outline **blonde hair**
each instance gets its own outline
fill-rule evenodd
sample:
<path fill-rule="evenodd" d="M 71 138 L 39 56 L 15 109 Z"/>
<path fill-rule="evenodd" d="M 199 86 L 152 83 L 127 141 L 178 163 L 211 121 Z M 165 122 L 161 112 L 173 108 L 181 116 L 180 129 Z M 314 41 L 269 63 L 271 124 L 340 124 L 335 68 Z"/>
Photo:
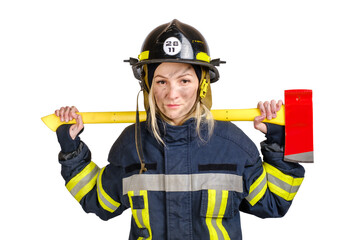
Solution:
<path fill-rule="evenodd" d="M 193 107 L 189 112 L 180 125 L 181 125 L 187 120 L 191 118 L 195 118 L 196 122 L 196 132 L 200 140 L 204 143 L 209 140 L 213 132 L 214 126 L 214 119 L 210 110 L 201 102 L 199 96 Z M 164 120 L 169 123 L 169 121 L 166 116 L 164 116 L 158 108 L 156 102 L 153 92 L 153 88 L 150 88 L 149 96 L 148 97 L 149 107 L 148 112 L 149 110 L 149 116 L 148 123 L 156 139 L 160 143 L 165 144 L 163 140 L 160 135 L 159 127 L 157 123 L 157 114 Z M 207 136 L 201 136 L 201 128 L 203 125 L 207 126 Z"/>

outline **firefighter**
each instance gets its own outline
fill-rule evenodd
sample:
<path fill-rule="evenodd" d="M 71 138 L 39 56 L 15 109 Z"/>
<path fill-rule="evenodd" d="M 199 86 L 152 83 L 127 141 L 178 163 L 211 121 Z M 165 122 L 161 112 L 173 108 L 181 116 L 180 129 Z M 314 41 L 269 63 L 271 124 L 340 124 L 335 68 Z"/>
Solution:
<path fill-rule="evenodd" d="M 262 158 L 253 142 L 236 126 L 230 122 L 214 121 L 210 111 L 212 102 L 210 83 L 216 82 L 219 78 L 218 66 L 223 62 L 218 59 L 211 60 L 208 47 L 204 37 L 194 28 L 177 20 L 173 20 L 154 29 L 146 38 L 138 59 L 129 58 L 135 77 L 140 81 L 144 96 L 144 104 L 148 120 L 128 126 L 114 143 L 108 157 L 109 164 L 101 169 L 91 159 L 91 152 L 79 136 L 83 129 L 83 123 L 76 107 L 62 107 L 54 112 L 64 123 L 76 118 L 76 125 L 64 124 L 56 130 L 61 149 L 59 160 L 62 167 L 61 173 L 66 183 L 66 187 L 86 212 L 96 213 L 103 221 L 117 216 L 127 209 L 131 209 L 132 213 L 130 239 L 242 239 L 240 219 L 240 211 L 252 214 L 262 218 L 281 217 L 287 212 L 300 186 L 304 176 L 304 168 L 297 163 L 283 161 L 284 127 L 261 122 L 266 118 L 273 118 L 282 105 L 282 101 L 259 102 L 258 107 L 262 114 L 254 119 L 254 127 L 264 133 L 267 138 L 261 144 Z"/>

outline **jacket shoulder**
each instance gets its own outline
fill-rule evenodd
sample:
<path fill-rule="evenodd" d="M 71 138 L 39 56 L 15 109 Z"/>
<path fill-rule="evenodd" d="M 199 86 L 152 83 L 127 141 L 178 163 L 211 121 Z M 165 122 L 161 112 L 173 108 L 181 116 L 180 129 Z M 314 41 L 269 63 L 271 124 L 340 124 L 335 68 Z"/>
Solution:
<path fill-rule="evenodd" d="M 117 165 L 121 165 L 121 158 L 122 154 L 120 153 L 124 152 L 124 149 L 128 148 L 132 148 L 135 144 L 135 124 L 132 124 L 125 128 L 121 133 L 117 139 L 112 146 L 109 153 L 108 160 L 109 162 L 114 164 Z"/>
<path fill-rule="evenodd" d="M 250 159 L 256 159 L 259 157 L 259 153 L 258 149 L 254 143 L 241 129 L 231 122 L 219 121 L 215 121 L 214 135 L 223 139 L 231 142 L 236 145 L 249 155 Z"/>

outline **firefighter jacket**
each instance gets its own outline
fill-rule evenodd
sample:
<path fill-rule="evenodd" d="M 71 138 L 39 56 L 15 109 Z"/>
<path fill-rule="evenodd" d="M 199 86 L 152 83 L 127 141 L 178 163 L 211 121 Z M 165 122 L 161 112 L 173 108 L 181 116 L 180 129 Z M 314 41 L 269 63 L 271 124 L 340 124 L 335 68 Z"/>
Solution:
<path fill-rule="evenodd" d="M 91 160 L 91 154 L 86 144 L 80 141 L 77 150 L 69 153 L 60 152 L 59 157 L 62 168 L 61 172 L 66 182 L 66 187 L 86 212 L 96 213 L 101 219 L 106 220 L 121 214 L 125 210 L 129 208 L 132 212 L 131 228 L 129 239 L 180 239 L 184 240 L 235 239 L 242 239 L 239 210 L 263 218 L 283 216 L 288 210 L 304 176 L 304 168 L 296 163 L 284 162 L 282 148 L 279 144 L 279 133 L 274 133 L 278 126 L 268 125 L 267 140 L 261 144 L 263 160 L 253 142 L 236 126 L 230 122 L 215 121 L 215 127 L 211 138 L 204 142 L 199 139 L 195 127 L 195 120 L 191 119 L 180 126 L 173 126 L 163 123 L 160 129 L 165 146 L 156 141 L 145 122 L 141 123 L 141 139 L 147 171 L 139 175 L 140 164 L 135 145 L 135 126 L 131 125 L 124 130 L 112 147 L 108 158 L 109 164 L 101 169 Z M 206 133 L 206 129 L 202 129 L 202 133 Z"/>

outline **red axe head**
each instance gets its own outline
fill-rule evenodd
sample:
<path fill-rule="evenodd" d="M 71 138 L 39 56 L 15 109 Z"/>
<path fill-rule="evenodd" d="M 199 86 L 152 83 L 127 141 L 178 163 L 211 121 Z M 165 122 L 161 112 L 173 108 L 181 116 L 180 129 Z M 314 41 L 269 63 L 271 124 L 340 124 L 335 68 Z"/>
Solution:
<path fill-rule="evenodd" d="M 283 160 L 293 162 L 302 162 L 313 163 L 313 120 L 312 97 L 312 90 L 286 90 L 285 93 L 285 156 Z"/>

